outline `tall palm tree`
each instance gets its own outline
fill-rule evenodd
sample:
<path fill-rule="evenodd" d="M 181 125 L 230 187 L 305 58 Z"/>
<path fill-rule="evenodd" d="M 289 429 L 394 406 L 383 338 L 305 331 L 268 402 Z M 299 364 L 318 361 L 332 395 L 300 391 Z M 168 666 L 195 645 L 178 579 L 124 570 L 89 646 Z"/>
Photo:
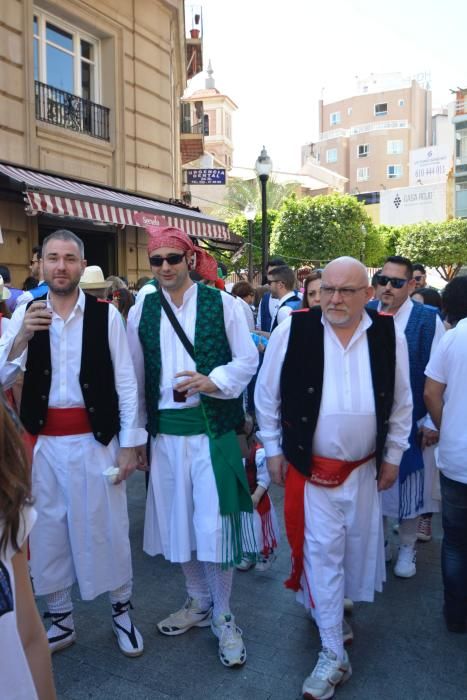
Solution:
<path fill-rule="evenodd" d="M 224 203 L 212 214 L 221 218 L 228 218 L 244 212 L 246 206 L 251 203 L 255 205 L 259 212 L 261 209 L 261 194 L 257 179 L 245 180 L 237 178 L 233 178 L 228 181 Z M 268 209 L 279 209 L 283 201 L 292 195 L 296 193 L 299 183 L 279 183 L 271 176 L 267 183 L 267 203 Z"/>

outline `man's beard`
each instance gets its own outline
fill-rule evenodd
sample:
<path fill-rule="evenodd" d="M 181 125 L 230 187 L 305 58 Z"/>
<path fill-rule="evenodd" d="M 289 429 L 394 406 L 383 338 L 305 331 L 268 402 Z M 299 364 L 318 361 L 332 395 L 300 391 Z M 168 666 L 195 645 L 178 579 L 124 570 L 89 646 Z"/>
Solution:
<path fill-rule="evenodd" d="M 79 283 L 79 279 L 77 280 L 70 280 L 68 285 L 65 287 L 58 287 L 54 286 L 53 282 L 49 282 L 48 284 L 50 291 L 51 291 L 58 296 L 69 296 L 74 292 L 77 287 Z"/>

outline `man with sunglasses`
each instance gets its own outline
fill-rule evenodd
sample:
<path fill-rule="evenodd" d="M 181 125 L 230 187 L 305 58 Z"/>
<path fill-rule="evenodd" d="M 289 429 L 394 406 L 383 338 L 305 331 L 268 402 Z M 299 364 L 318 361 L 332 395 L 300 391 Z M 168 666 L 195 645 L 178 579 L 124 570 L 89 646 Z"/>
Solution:
<path fill-rule="evenodd" d="M 414 405 L 409 449 L 405 453 L 400 466 L 399 479 L 390 490 L 383 495 L 383 512 L 385 516 L 398 519 L 400 523 L 399 528 L 400 545 L 394 571 L 397 577 L 410 578 L 416 574 L 416 552 L 415 547 L 420 514 L 439 511 L 439 503 L 432 498 L 432 470 L 425 467 L 425 462 L 434 458 L 427 449 L 438 441 L 438 433 L 427 412 L 423 397 L 425 378 L 424 371 L 432 353 L 444 333 L 444 327 L 435 310 L 425 305 L 412 302 L 410 296 L 416 285 L 410 260 L 400 256 L 390 256 L 377 277 L 376 299 L 368 305 L 394 317 L 395 324 L 400 332 L 405 333 L 408 344 L 412 392 Z M 390 561 L 392 557 L 389 543 L 386 547 L 386 560 Z"/>
<path fill-rule="evenodd" d="M 253 533 L 252 503 L 235 429 L 244 423 L 242 395 L 257 367 L 258 353 L 250 335 L 240 301 L 223 292 L 192 281 L 190 271 L 196 271 L 202 279 L 216 280 L 218 267 L 213 257 L 194 245 L 186 233 L 177 228 L 150 226 L 148 230 L 149 265 L 160 287 L 137 305 L 128 321 L 128 335 L 138 382 L 140 398 L 140 426 L 146 425 L 150 436 L 150 476 L 144 530 L 144 551 L 153 556 L 161 554 L 170 562 L 181 563 L 188 597 L 183 607 L 157 624 L 159 632 L 171 636 L 180 635 L 195 627 L 210 627 L 218 642 L 219 657 L 223 665 L 229 667 L 242 665 L 247 659 L 241 631 L 236 625 L 230 607 L 233 570 L 245 554 L 253 557 L 254 541 L 246 553 L 242 551 L 242 537 Z M 140 464 L 145 465 L 146 453 L 140 450 Z"/>
<path fill-rule="evenodd" d="M 399 462 L 406 447 L 412 409 L 406 340 L 396 329 L 392 319 L 364 309 L 372 294 L 365 266 L 354 258 L 342 257 L 330 262 L 323 271 L 320 306 L 294 312 L 272 332 L 254 395 L 258 422 L 272 480 L 285 488 L 285 519 L 287 535 L 292 549 L 292 573 L 285 586 L 298 592 L 300 601 L 311 611 L 319 629 L 322 645 L 316 666 L 304 682 L 302 691 L 305 698 L 327 700 L 333 696 L 335 687 L 349 678 L 352 671 L 344 645 L 343 629 L 344 595 L 356 601 L 373 601 L 375 590 L 381 591 L 385 575 L 382 523 L 379 491 L 389 488 L 397 478 Z"/>
<path fill-rule="evenodd" d="M 413 266 L 413 280 L 415 280 L 415 290 L 421 289 L 427 287 L 426 273 L 426 269 L 423 265 L 419 263 L 415 263 Z"/>

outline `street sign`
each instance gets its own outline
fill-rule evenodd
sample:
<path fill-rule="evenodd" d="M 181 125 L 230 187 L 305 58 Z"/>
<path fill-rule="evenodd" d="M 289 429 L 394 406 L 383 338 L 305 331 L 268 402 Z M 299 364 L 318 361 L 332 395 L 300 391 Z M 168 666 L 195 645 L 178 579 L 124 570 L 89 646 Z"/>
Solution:
<path fill-rule="evenodd" d="M 208 168 L 204 169 L 186 169 L 187 177 L 187 184 L 200 185 L 225 185 L 226 179 L 226 170 L 221 168 Z"/>

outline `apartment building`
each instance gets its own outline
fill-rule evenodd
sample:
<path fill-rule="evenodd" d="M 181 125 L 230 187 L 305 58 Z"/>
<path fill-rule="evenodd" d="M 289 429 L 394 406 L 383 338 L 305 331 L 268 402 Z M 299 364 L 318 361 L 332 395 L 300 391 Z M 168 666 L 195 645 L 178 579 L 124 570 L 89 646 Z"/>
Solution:
<path fill-rule="evenodd" d="M 455 100 L 452 119 L 454 126 L 455 148 L 455 167 L 454 171 L 455 181 L 455 217 L 467 218 L 467 88 L 457 88 L 454 92 L 455 96 Z"/>
<path fill-rule="evenodd" d="M 184 0 L 1 0 L 0 11 L 0 225 L 3 236 L 0 252 L 0 261 L 10 266 L 14 283 L 19 285 L 27 274 L 31 248 L 57 227 L 69 227 L 83 238 L 88 263 L 101 265 L 105 274 L 120 273 L 134 280 L 148 270 L 145 231 L 140 227 L 143 219 L 177 224 L 194 236 L 229 245 L 231 235 L 223 224 L 179 203 L 182 192 L 180 99 L 186 86 L 187 72 L 194 69 L 193 53 L 196 49 L 197 65 L 202 62 L 202 46 L 199 31 L 186 35 Z"/>
<path fill-rule="evenodd" d="M 409 151 L 431 144 L 431 92 L 424 76 L 405 79 L 400 73 L 373 75 L 358 81 L 356 92 L 353 96 L 326 104 L 321 99 L 319 105 L 319 141 L 308 146 L 323 166 L 340 174 L 348 179 L 346 191 L 357 195 L 365 201 L 376 201 L 378 192 L 382 189 L 409 185 Z"/>

